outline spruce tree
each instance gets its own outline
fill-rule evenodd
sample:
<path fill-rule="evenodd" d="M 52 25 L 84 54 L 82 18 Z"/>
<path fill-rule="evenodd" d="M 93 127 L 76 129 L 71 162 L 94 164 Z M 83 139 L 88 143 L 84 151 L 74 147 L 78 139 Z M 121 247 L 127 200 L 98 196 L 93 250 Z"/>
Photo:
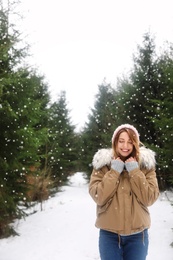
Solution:
<path fill-rule="evenodd" d="M 84 171 L 85 170 L 90 176 L 91 172 L 91 167 L 92 159 L 95 153 L 98 149 L 105 148 L 111 148 L 111 137 L 113 132 L 116 127 L 117 123 L 118 115 L 116 108 L 117 108 L 117 102 L 115 98 L 117 94 L 115 90 L 108 84 L 104 83 L 98 87 L 98 92 L 95 98 L 94 110 L 93 108 L 89 116 L 89 120 L 86 124 L 82 132 L 82 152 L 81 159 Z"/>
<path fill-rule="evenodd" d="M 130 76 L 130 82 L 132 87 L 129 88 L 129 92 L 126 96 L 125 103 L 125 109 L 129 118 L 130 118 L 132 123 L 137 126 L 141 136 L 141 141 L 152 144 L 157 142 L 156 139 L 155 129 L 151 118 L 155 116 L 155 115 L 151 101 L 151 99 L 158 95 L 159 89 L 157 82 L 157 73 L 156 56 L 154 39 L 152 37 L 149 33 L 144 34 L 143 46 L 138 46 L 138 53 L 134 57 L 134 68 Z"/>
<path fill-rule="evenodd" d="M 50 109 L 49 118 L 49 133 L 48 154 L 48 158 L 49 166 L 51 170 L 51 174 L 54 178 L 59 184 L 65 182 L 70 174 L 74 173 L 76 168 L 76 161 L 78 158 L 77 140 L 77 136 L 74 131 L 75 127 L 71 122 L 69 114 L 70 112 L 67 106 L 66 96 L 66 92 L 62 91 L 59 96 L 59 99 L 51 105 Z"/>
<path fill-rule="evenodd" d="M 0 77 L 0 126 L 0 142 L 1 146 L 0 153 L 0 165 L 1 169 L 0 182 L 0 236 L 5 232 L 6 225 L 10 219 L 17 216 L 19 217 L 23 214 L 18 204 L 26 200 L 27 189 L 26 180 L 27 175 L 30 171 L 30 167 L 34 166 L 39 167 L 42 154 L 41 148 L 43 145 L 47 136 L 47 132 L 45 128 L 45 122 L 47 115 L 47 104 L 49 101 L 49 96 L 47 92 L 47 85 L 43 82 L 43 78 L 39 76 L 34 72 L 22 66 L 22 58 L 26 56 L 25 48 L 19 49 L 16 44 L 20 41 L 20 34 L 9 22 L 10 9 L 1 9 L 0 16 L 0 58 L 1 62 Z"/>
<path fill-rule="evenodd" d="M 0 180 L 0 236 L 5 233 L 6 223 L 8 223 L 9 218 L 14 217 L 17 213 L 22 214 L 21 213 L 17 205 L 17 202 L 22 199 L 24 192 L 25 179 L 24 176 L 25 170 L 16 158 L 18 155 L 18 147 L 20 146 L 20 142 L 18 138 L 17 129 L 18 129 L 17 118 L 18 117 L 14 110 L 12 106 L 16 105 L 14 100 L 12 100 L 15 95 L 15 83 L 19 82 L 15 76 L 14 68 L 15 68 L 17 64 L 17 58 L 21 59 L 22 54 L 15 49 L 15 45 L 18 39 L 18 34 L 16 30 L 13 30 L 9 24 L 9 9 L 5 9 L 1 0 L 0 21 L 0 89 L 0 142 L 1 146 L 0 153 L 0 165 L 1 169 Z M 12 32 L 9 33 L 10 28 Z"/>
<path fill-rule="evenodd" d="M 157 63 L 158 69 L 158 84 L 160 87 L 160 93 L 156 97 L 151 100 L 155 111 L 155 116 L 156 117 L 152 118 L 156 130 L 157 136 L 157 142 L 156 149 L 158 157 L 158 168 L 160 179 L 161 188 L 163 189 L 173 185 L 173 173 L 172 175 L 173 169 L 172 158 L 173 126 L 173 117 L 172 119 L 173 111 L 173 57 L 172 46 L 166 45 L 167 49 L 162 53 L 158 59 Z"/>

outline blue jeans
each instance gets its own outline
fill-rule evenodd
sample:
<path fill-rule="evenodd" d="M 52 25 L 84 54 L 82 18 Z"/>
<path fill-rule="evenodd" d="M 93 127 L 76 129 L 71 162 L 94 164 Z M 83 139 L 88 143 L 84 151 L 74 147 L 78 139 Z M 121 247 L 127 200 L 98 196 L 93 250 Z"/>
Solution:
<path fill-rule="evenodd" d="M 148 252 L 148 230 L 143 230 L 145 231 L 135 234 L 126 236 L 122 236 L 115 233 L 104 230 L 100 230 L 99 241 L 99 248 L 101 260 L 145 260 Z"/>

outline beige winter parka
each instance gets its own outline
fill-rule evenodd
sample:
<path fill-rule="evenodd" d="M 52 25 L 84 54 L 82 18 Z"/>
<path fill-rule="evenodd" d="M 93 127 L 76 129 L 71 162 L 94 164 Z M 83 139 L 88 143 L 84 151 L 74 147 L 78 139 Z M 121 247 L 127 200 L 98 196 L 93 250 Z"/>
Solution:
<path fill-rule="evenodd" d="M 113 153 L 112 149 L 101 149 L 94 155 L 93 162 L 93 171 L 91 175 L 89 186 L 89 192 L 91 196 L 97 204 L 97 214 L 96 227 L 123 235 L 129 235 L 143 230 L 150 227 L 150 215 L 147 207 L 153 204 L 157 199 L 159 195 L 159 191 L 155 168 L 155 153 L 151 150 L 141 146 L 140 151 L 140 155 L 139 168 L 133 170 L 128 173 L 125 169 L 121 174 L 110 168 Z"/>

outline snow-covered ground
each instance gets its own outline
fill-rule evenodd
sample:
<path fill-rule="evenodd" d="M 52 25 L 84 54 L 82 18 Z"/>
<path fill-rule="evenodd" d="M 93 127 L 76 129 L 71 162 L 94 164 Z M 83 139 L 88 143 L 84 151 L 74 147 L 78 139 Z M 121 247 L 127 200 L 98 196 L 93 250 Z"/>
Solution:
<path fill-rule="evenodd" d="M 54 197 L 43 203 L 43 211 L 40 211 L 40 207 L 35 208 L 37 212 L 15 223 L 16 229 L 20 236 L 11 237 L 7 239 L 0 239 L 0 260 L 86 260 L 99 260 L 98 245 L 98 229 L 96 229 L 94 225 L 95 221 L 95 205 L 88 193 L 88 186 L 84 178 L 82 173 L 79 172 L 70 178 L 70 185 L 62 187 L 62 192 L 58 192 L 55 197 Z M 173 208 L 165 193 L 162 193 L 160 197 L 156 203 L 150 207 L 150 211 L 152 220 L 152 226 L 149 232 L 150 236 L 150 241 L 149 254 L 147 260 L 151 260 L 155 259 L 160 260 L 173 260 L 173 249 L 170 245 L 173 241 Z M 173 193 L 168 193 L 169 198 L 173 200 Z"/>

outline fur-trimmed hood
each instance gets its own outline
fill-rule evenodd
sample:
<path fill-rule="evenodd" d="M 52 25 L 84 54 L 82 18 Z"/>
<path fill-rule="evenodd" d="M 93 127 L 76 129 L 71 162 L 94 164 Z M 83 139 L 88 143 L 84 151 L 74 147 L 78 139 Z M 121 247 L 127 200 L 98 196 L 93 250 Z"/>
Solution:
<path fill-rule="evenodd" d="M 109 166 L 113 157 L 113 150 L 111 149 L 101 149 L 97 151 L 93 158 L 92 164 L 95 169 L 97 170 L 101 168 L 106 165 L 108 165 Z M 140 168 L 145 168 L 149 170 L 153 168 L 155 168 L 156 163 L 155 158 L 155 152 L 143 146 L 144 147 L 140 147 L 139 164 Z"/>

